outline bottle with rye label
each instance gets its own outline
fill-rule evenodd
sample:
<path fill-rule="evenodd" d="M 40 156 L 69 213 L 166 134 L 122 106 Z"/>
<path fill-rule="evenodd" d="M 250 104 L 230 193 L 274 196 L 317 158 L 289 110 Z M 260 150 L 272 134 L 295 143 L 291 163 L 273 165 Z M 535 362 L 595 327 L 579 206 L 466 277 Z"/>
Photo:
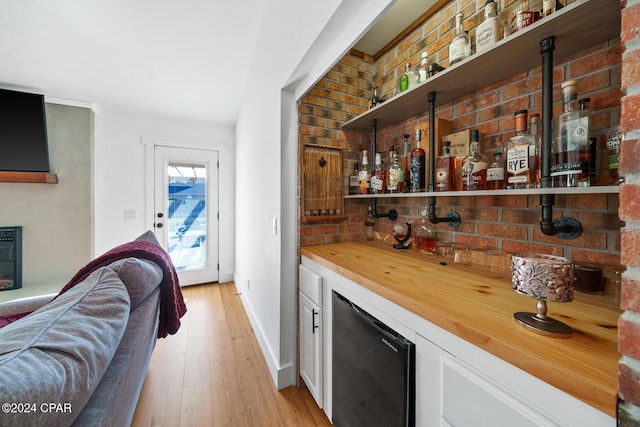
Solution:
<path fill-rule="evenodd" d="M 469 155 L 464 158 L 462 166 L 462 170 L 463 190 L 486 190 L 486 180 L 488 164 L 488 160 L 486 156 L 480 152 L 479 139 L 479 130 L 472 130 L 471 134 L 470 151 Z"/>
<path fill-rule="evenodd" d="M 444 141 L 442 145 L 442 155 L 436 158 L 435 185 L 435 191 L 456 191 L 455 157 L 450 154 L 450 141 Z"/>
<path fill-rule="evenodd" d="M 555 135 L 553 155 L 550 173 L 554 187 L 574 187 L 590 185 L 590 150 L 589 127 L 589 116 L 587 111 L 580 111 L 578 107 L 577 94 L 577 80 L 571 80 L 562 84 L 563 102 L 563 113 L 557 117 L 555 128 Z"/>
<path fill-rule="evenodd" d="M 532 24 L 540 19 L 540 12 L 533 9 L 530 5 L 529 0 L 518 0 L 517 4 L 509 20 L 509 31 L 511 35 L 522 29 Z"/>
<path fill-rule="evenodd" d="M 515 113 L 515 127 L 516 135 L 508 141 L 506 149 L 506 166 L 507 178 L 506 187 L 510 189 L 518 189 L 535 188 L 538 186 L 539 152 L 539 145 L 534 136 L 527 133 L 527 128 L 528 114 L 527 110 L 520 110 Z"/>

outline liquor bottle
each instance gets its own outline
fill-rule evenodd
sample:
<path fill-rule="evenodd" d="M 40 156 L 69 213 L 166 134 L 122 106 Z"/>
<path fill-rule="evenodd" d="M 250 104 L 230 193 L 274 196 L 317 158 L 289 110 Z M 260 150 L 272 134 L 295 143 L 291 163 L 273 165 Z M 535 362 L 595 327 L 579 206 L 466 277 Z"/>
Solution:
<path fill-rule="evenodd" d="M 359 194 L 366 194 L 370 193 L 370 174 L 368 168 L 368 151 L 363 149 L 363 154 L 362 165 L 359 171 Z"/>
<path fill-rule="evenodd" d="M 620 147 L 623 137 L 620 126 L 616 125 L 608 132 L 606 144 L 607 144 L 608 162 L 608 185 L 620 185 L 624 180 L 619 175 L 620 151 Z"/>
<path fill-rule="evenodd" d="M 538 163 L 536 175 L 536 186 L 539 187 L 540 185 L 541 174 L 542 144 L 542 127 L 539 113 L 535 113 L 529 116 L 529 126 L 528 130 L 530 135 L 534 137 L 535 140 Z"/>
<path fill-rule="evenodd" d="M 556 12 L 556 0 L 543 0 L 543 4 L 541 16 L 544 17 L 548 16 L 551 14 Z"/>
<path fill-rule="evenodd" d="M 422 253 L 435 254 L 436 250 L 436 232 L 434 227 L 428 220 L 428 210 L 427 206 L 419 206 L 421 220 L 419 225 L 415 229 L 415 245 L 417 250 Z"/>
<path fill-rule="evenodd" d="M 476 52 L 478 53 L 487 49 L 500 40 L 505 36 L 505 22 L 501 17 L 497 15 L 497 8 L 496 3 L 492 0 L 488 0 L 484 7 L 484 21 L 476 28 Z"/>
<path fill-rule="evenodd" d="M 397 155 L 394 151 L 391 162 L 387 170 L 387 193 L 402 193 L 404 190 L 404 175 L 403 170 L 400 164 L 399 164 Z"/>
<path fill-rule="evenodd" d="M 378 194 L 385 193 L 386 189 L 386 171 L 382 167 L 381 153 L 375 153 L 375 166 L 371 174 L 370 183 L 371 189 L 371 193 Z"/>
<path fill-rule="evenodd" d="M 511 35 L 522 29 L 530 25 L 539 20 L 540 16 L 540 12 L 535 10 L 530 7 L 529 0 L 519 0 L 510 18 L 509 27 L 509 31 Z"/>
<path fill-rule="evenodd" d="M 415 71 L 411 70 L 411 64 L 407 63 L 405 66 L 405 70 L 400 76 L 398 80 L 397 87 L 398 93 L 403 92 L 413 87 L 416 83 L 418 79 L 417 75 Z"/>
<path fill-rule="evenodd" d="M 410 180 L 409 192 L 421 192 L 425 190 L 426 164 L 426 158 L 425 151 L 420 147 L 421 129 L 416 129 L 416 147 L 411 151 L 409 168 Z"/>
<path fill-rule="evenodd" d="M 465 32 L 463 24 L 463 13 L 458 13 L 455 17 L 455 35 L 449 46 L 449 64 L 452 65 L 470 56 L 470 39 L 467 33 Z"/>
<path fill-rule="evenodd" d="M 515 112 L 515 127 L 516 135 L 507 142 L 506 151 L 506 172 L 507 174 L 506 187 L 510 189 L 516 189 L 535 188 L 538 186 L 539 168 L 539 144 L 535 137 L 527 133 L 527 124 L 528 114 L 527 110 L 520 110 Z"/>
<path fill-rule="evenodd" d="M 382 103 L 382 99 L 378 96 L 378 85 L 374 83 L 373 88 L 372 97 L 370 101 L 370 109 L 373 108 L 379 104 Z"/>
<path fill-rule="evenodd" d="M 551 175 L 554 187 L 566 187 L 589 186 L 590 145 L 589 134 L 589 119 L 588 112 L 579 110 L 577 98 L 577 80 L 570 80 L 561 85 L 563 97 L 563 113 L 557 117 L 555 125 L 555 135 Z"/>
<path fill-rule="evenodd" d="M 488 163 L 488 160 L 486 156 L 480 152 L 479 139 L 479 130 L 472 130 L 471 132 L 470 153 L 463 159 L 462 170 L 463 190 L 486 190 L 486 179 Z"/>
<path fill-rule="evenodd" d="M 353 174 L 349 176 L 349 194 L 351 195 L 358 194 L 359 192 L 359 164 L 355 161 Z"/>
<path fill-rule="evenodd" d="M 410 184 L 410 173 L 409 166 L 410 162 L 411 148 L 409 142 L 410 134 L 402 134 L 402 144 L 401 151 L 399 154 L 399 162 L 403 170 L 403 174 L 405 182 L 403 192 L 409 192 Z"/>
<path fill-rule="evenodd" d="M 504 189 L 504 184 L 505 167 L 504 162 L 502 158 L 502 152 L 496 151 L 494 154 L 494 161 L 490 163 L 487 169 L 487 189 L 492 190 Z"/>
<path fill-rule="evenodd" d="M 435 185 L 435 191 L 456 191 L 455 157 L 450 155 L 450 141 L 444 141 L 442 145 L 442 155 L 436 158 Z"/>
<path fill-rule="evenodd" d="M 422 52 L 421 55 L 421 59 L 418 71 L 418 77 L 419 83 L 421 83 L 425 82 L 428 78 L 429 65 L 428 56 L 427 52 Z"/>

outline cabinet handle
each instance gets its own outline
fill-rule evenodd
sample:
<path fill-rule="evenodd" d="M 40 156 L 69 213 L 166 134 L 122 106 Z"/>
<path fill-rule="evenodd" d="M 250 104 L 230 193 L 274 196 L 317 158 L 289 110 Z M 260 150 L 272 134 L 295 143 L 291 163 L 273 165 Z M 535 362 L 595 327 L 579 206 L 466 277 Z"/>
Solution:
<path fill-rule="evenodd" d="M 312 309 L 312 333 L 315 333 L 315 330 L 320 326 L 316 324 L 316 316 L 320 313 L 314 309 Z"/>

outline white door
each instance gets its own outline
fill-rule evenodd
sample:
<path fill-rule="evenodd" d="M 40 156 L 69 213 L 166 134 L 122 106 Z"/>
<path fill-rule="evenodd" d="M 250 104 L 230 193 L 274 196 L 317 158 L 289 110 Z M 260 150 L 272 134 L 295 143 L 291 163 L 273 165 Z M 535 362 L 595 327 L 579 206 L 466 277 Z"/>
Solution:
<path fill-rule="evenodd" d="M 154 225 L 156 234 L 162 245 L 168 252 L 177 270 L 181 286 L 218 281 L 218 151 L 156 146 L 154 152 Z"/>

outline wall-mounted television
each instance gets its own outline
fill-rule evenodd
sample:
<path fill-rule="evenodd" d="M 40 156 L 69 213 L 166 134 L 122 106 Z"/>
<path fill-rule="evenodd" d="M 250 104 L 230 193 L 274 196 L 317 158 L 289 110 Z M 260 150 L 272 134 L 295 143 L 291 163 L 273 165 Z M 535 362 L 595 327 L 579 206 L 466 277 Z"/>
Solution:
<path fill-rule="evenodd" d="M 0 89 L 0 171 L 45 172 L 50 172 L 46 121 L 43 95 L 10 90 Z"/>

